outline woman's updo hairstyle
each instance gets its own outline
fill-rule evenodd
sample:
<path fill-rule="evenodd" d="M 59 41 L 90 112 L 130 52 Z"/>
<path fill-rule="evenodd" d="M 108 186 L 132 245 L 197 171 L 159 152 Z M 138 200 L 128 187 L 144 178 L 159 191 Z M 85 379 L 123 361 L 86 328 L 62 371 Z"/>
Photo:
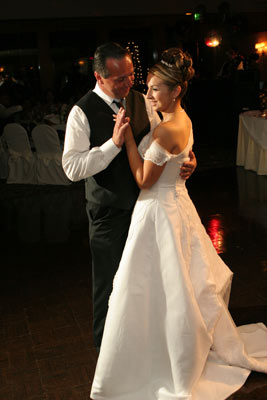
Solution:
<path fill-rule="evenodd" d="M 167 86 L 169 86 L 170 90 L 173 90 L 177 85 L 181 87 L 181 92 L 179 97 L 182 98 L 185 94 L 187 90 L 188 85 L 188 81 L 192 79 L 195 72 L 192 66 L 193 64 L 191 56 L 187 53 L 178 48 L 171 48 L 166 50 L 162 53 L 160 61 L 155 64 L 154 66 L 149 69 L 149 73 L 151 73 L 163 80 Z"/>

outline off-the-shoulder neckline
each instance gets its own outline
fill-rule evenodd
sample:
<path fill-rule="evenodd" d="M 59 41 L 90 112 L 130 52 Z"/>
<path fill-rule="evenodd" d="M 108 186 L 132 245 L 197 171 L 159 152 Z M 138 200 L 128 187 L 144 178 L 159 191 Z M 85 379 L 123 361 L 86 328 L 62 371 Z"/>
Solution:
<path fill-rule="evenodd" d="M 153 138 L 152 133 L 151 134 L 152 141 L 151 144 L 156 144 L 159 148 L 163 150 L 163 152 L 168 154 L 170 157 L 174 158 L 179 156 L 184 152 L 185 152 L 189 144 L 191 136 L 192 136 L 192 129 L 189 135 L 188 140 L 188 141 L 186 145 L 183 150 L 179 153 L 177 154 L 171 153 L 161 145 Z"/>

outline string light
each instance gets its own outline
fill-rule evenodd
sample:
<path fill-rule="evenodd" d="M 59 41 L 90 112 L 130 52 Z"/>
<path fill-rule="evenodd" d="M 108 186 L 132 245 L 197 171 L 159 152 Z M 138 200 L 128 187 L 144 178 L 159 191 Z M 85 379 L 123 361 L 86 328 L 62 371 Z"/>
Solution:
<path fill-rule="evenodd" d="M 145 91 L 145 82 L 143 76 L 143 72 L 140 59 L 139 47 L 140 46 L 133 41 L 132 42 L 128 42 L 128 44 L 126 47 L 130 54 L 132 58 L 133 63 L 135 70 L 135 85 L 139 87 L 141 90 Z"/>

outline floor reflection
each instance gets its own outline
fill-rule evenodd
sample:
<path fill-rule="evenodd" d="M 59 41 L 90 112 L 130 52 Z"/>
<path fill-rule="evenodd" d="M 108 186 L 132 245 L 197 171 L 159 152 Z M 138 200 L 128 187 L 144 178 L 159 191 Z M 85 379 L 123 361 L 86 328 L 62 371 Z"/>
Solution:
<path fill-rule="evenodd" d="M 225 244 L 224 238 L 225 232 L 223 225 L 223 216 L 219 214 L 215 214 L 217 215 L 211 215 L 210 218 L 207 223 L 207 233 L 208 233 L 215 248 L 218 254 L 224 253 L 226 249 Z"/>

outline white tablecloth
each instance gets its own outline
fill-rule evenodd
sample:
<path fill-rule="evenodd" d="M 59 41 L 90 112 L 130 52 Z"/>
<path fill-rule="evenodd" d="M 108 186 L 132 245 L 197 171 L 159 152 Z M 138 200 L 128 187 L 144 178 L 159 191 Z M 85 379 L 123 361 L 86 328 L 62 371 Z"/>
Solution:
<path fill-rule="evenodd" d="M 241 166 L 248 170 L 253 170 L 259 175 L 267 175 L 267 119 L 260 116 L 261 112 L 259 111 L 248 111 L 239 115 L 239 124 L 238 137 L 237 152 L 236 165 Z"/>

